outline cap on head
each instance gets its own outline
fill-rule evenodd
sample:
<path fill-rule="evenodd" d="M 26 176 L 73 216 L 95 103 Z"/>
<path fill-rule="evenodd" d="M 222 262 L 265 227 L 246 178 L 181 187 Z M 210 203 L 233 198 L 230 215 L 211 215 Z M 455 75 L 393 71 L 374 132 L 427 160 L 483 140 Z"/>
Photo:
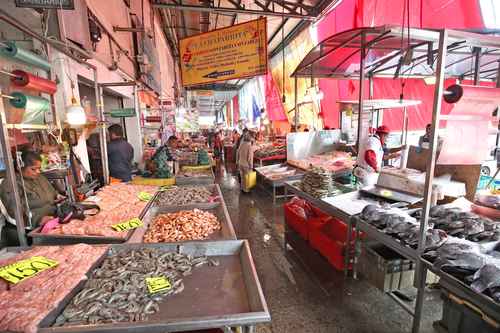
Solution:
<path fill-rule="evenodd" d="M 386 125 L 382 125 L 378 127 L 376 131 L 377 134 L 388 134 L 390 133 L 390 129 Z"/>

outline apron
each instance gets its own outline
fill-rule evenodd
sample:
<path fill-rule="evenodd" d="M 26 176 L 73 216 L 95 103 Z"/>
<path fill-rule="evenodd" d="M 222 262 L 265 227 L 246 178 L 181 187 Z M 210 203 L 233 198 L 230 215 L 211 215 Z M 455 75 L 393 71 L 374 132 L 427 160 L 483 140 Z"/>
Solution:
<path fill-rule="evenodd" d="M 353 172 L 356 177 L 360 183 L 364 186 L 368 186 L 375 185 L 377 182 L 379 174 L 368 164 L 364 158 L 366 151 L 371 150 L 375 152 L 376 158 L 377 167 L 379 170 L 382 166 L 384 152 L 383 147 L 379 137 L 376 135 L 372 135 L 367 138 L 363 145 L 362 145 L 358 154 L 358 159 L 357 164 Z"/>

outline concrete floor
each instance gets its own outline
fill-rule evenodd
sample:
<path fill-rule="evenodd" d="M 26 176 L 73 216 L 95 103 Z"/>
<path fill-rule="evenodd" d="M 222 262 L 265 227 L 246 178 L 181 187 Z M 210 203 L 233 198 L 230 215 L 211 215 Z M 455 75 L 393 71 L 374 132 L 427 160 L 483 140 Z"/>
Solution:
<path fill-rule="evenodd" d="M 284 226 L 282 200 L 274 206 L 270 195 L 258 189 L 249 194 L 241 194 L 237 180 L 231 173 L 220 167 L 217 174 L 238 239 L 249 239 L 255 264 L 271 314 L 272 322 L 268 324 L 258 325 L 257 333 L 332 333 L 351 332 L 368 333 L 411 332 L 412 317 L 387 296 L 365 281 L 344 278 L 343 273 L 335 271 L 329 267 L 326 261 L 314 264 L 309 260 L 305 266 L 296 252 L 290 251 L 284 252 L 283 245 Z M 441 317 L 441 305 L 438 292 L 434 290 L 426 293 L 422 324 L 420 332 L 425 333 L 435 332 L 431 323 Z M 264 241 L 265 234 L 270 236 L 269 241 Z"/>

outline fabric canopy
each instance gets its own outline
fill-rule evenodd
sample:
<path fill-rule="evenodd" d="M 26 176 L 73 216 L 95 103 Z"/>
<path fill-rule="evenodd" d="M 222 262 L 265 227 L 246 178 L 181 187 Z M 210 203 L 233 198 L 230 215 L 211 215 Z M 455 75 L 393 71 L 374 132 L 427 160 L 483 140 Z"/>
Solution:
<path fill-rule="evenodd" d="M 317 24 L 318 40 L 323 40 L 332 35 L 350 29 L 362 27 L 371 27 L 389 24 L 402 25 L 405 0 L 345 0 Z M 484 25 L 480 8 L 479 1 L 465 0 L 411 0 L 410 5 L 410 26 L 420 28 L 484 29 Z M 319 86 L 325 95 L 321 103 L 324 125 L 333 128 L 339 128 L 339 110 L 337 102 L 341 99 L 357 99 L 359 93 L 357 81 L 329 79 L 319 79 Z M 422 104 L 409 110 L 409 130 L 422 130 L 431 121 L 434 93 L 434 85 L 426 85 L 422 79 L 408 79 L 403 87 L 404 98 L 421 100 Z M 374 79 L 374 98 L 399 98 L 402 91 L 401 80 L 383 79 Z M 401 130 L 403 119 L 400 110 L 384 111 L 384 123 L 394 130 Z M 442 113 L 447 114 L 450 110 L 451 106 L 443 104 Z M 367 98 L 369 89 L 365 89 Z M 445 87 L 452 83 L 446 82 Z"/>

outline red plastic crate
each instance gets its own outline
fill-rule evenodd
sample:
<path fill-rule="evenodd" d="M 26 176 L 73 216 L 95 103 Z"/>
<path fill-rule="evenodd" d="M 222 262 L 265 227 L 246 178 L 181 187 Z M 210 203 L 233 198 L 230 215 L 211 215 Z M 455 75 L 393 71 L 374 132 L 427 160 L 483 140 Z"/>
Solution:
<path fill-rule="evenodd" d="M 327 234 L 332 238 L 344 244 L 347 240 L 347 232 L 348 228 L 346 223 L 340 220 L 335 218 L 331 218 L 328 225 L 323 228 L 323 232 Z M 356 234 L 355 231 L 352 231 L 351 236 L 351 241 L 355 238 Z"/>
<path fill-rule="evenodd" d="M 312 247 L 320 252 L 330 263 L 335 269 L 340 270 L 344 270 L 345 267 L 344 262 L 345 243 L 336 240 L 329 235 L 325 233 L 320 229 L 314 230 L 309 233 L 309 241 Z"/>
<path fill-rule="evenodd" d="M 308 228 L 306 220 L 301 216 L 294 210 L 294 204 L 285 203 L 284 206 L 285 223 L 299 234 L 303 238 L 306 240 L 308 239 Z"/>

